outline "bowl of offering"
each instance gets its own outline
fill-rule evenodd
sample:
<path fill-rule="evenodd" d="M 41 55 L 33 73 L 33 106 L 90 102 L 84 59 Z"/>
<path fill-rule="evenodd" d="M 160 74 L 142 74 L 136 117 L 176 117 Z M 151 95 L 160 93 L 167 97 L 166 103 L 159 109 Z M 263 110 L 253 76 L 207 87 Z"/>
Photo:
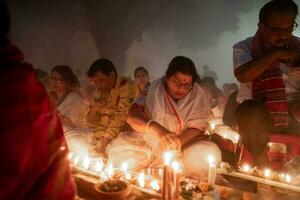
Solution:
<path fill-rule="evenodd" d="M 102 183 L 96 184 L 95 186 L 96 194 L 97 198 L 102 199 L 109 200 L 107 199 L 114 200 L 126 200 L 131 191 L 131 184 L 127 182 L 122 180 L 112 179 L 113 180 L 108 180 Z"/>

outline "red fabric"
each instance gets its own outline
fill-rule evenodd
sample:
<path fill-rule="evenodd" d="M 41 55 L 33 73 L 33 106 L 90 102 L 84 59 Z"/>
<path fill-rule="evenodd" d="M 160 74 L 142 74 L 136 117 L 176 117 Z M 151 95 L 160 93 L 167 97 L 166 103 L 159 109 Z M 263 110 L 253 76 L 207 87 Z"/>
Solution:
<path fill-rule="evenodd" d="M 289 117 L 288 112 L 288 105 L 285 92 L 285 86 L 282 77 L 282 73 L 279 67 L 279 62 L 275 62 L 266 70 L 252 82 L 252 97 L 266 104 L 267 107 L 270 112 L 274 126 L 278 126 L 287 127 L 288 125 L 288 121 Z M 253 58 L 257 58 L 261 56 L 263 47 L 259 32 L 257 32 L 252 41 L 252 54 Z"/>
<path fill-rule="evenodd" d="M 75 193 L 75 186 L 70 174 L 69 164 L 66 158 L 67 148 L 62 150 L 59 148 L 66 145 L 61 125 L 45 90 L 37 80 L 32 66 L 22 62 L 23 57 L 20 51 L 6 40 L 5 45 L 0 47 L 0 105 L 0 131 L 1 142 L 0 149 L 0 157 L 2 160 L 0 166 L 0 199 L 12 199 L 16 200 L 21 199 L 74 199 Z"/>

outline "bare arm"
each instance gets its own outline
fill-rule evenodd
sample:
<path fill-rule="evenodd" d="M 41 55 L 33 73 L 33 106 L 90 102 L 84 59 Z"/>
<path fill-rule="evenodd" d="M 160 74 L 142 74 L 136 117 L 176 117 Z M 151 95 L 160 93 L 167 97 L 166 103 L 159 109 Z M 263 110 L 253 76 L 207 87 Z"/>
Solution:
<path fill-rule="evenodd" d="M 138 106 L 135 105 L 131 107 L 127 115 L 127 117 L 126 121 L 135 131 L 139 132 L 146 133 L 146 127 L 147 123 L 150 119 L 149 118 Z M 149 124 L 148 129 L 149 133 L 156 135 L 161 135 L 167 133 L 171 133 L 170 131 L 157 122 L 153 121 Z"/>
<path fill-rule="evenodd" d="M 234 71 L 235 75 L 239 82 L 245 83 L 246 82 L 250 82 L 252 81 L 265 71 L 265 70 L 269 68 L 273 62 L 277 60 L 284 61 L 289 61 L 295 59 L 298 53 L 293 50 L 281 49 L 273 49 L 271 50 L 270 50 L 266 53 L 260 58 L 254 59 L 246 63 L 241 65 Z"/>

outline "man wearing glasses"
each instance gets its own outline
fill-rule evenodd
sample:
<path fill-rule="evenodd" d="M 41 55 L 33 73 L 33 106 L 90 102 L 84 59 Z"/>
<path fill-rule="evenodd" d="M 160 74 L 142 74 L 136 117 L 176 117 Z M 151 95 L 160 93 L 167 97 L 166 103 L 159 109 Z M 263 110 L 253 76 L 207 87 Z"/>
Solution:
<path fill-rule="evenodd" d="M 299 132 L 299 117 L 297 117 L 297 109 L 299 112 L 300 80 L 300 41 L 298 37 L 293 36 L 293 31 L 297 28 L 296 17 L 298 14 L 298 6 L 291 0 L 273 0 L 264 5 L 260 11 L 259 18 L 258 29 L 254 37 L 251 37 L 237 43 L 233 47 L 233 54 L 234 72 L 235 76 L 240 83 L 237 99 L 240 104 L 236 111 L 237 122 L 241 137 L 242 142 L 252 155 L 262 155 L 267 145 L 269 133 L 292 133 Z M 263 163 L 264 159 L 257 157 L 257 161 Z"/>

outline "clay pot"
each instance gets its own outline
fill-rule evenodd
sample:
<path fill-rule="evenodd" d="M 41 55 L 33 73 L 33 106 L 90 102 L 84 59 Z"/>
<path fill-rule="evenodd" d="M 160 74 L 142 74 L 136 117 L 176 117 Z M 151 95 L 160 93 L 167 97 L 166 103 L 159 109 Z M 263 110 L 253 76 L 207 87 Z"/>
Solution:
<path fill-rule="evenodd" d="M 131 184 L 122 180 L 108 180 L 115 183 L 123 184 L 121 185 L 126 185 L 126 186 L 123 190 L 114 192 L 115 191 L 109 192 L 111 191 L 103 191 L 103 184 L 107 183 L 107 182 L 96 184 L 94 188 L 96 192 L 95 192 L 96 197 L 103 200 L 126 200 L 129 195 L 131 191 Z"/>

